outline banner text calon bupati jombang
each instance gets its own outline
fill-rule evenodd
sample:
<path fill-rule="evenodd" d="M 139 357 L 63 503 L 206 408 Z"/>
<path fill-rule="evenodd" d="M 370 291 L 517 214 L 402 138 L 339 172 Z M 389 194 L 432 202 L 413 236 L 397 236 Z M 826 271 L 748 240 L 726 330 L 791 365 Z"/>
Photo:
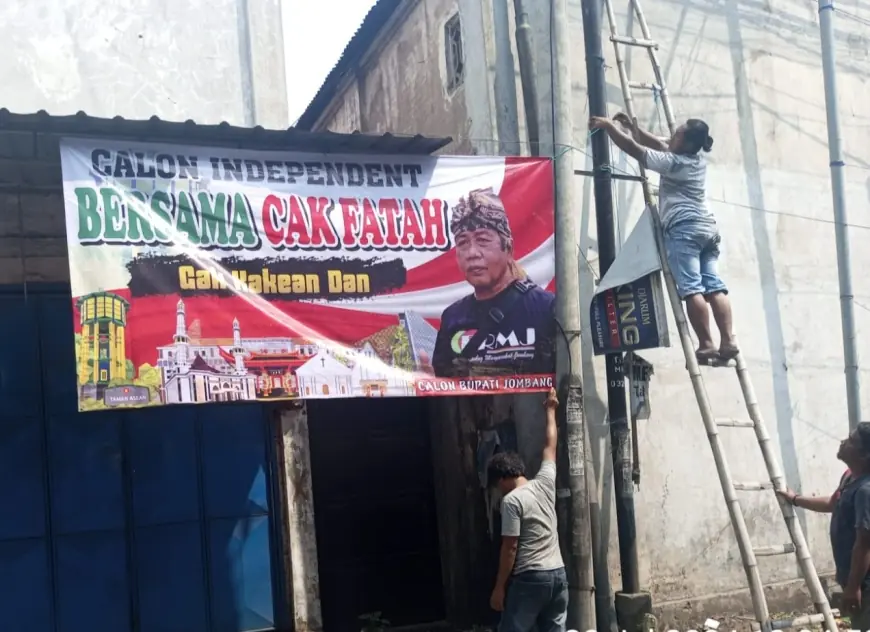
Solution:
<path fill-rule="evenodd" d="M 542 391 L 552 386 L 554 367 L 554 292 L 552 166 L 549 160 L 491 157 L 350 156 L 270 152 L 68 139 L 61 146 L 75 325 L 79 401 L 82 411 L 107 407 L 296 398 L 367 397 Z"/>

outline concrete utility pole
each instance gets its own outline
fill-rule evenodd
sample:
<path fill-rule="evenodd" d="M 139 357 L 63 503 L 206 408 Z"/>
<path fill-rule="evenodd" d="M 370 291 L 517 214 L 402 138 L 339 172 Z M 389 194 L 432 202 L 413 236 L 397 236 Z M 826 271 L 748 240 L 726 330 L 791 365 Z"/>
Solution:
<path fill-rule="evenodd" d="M 552 65 L 554 77 L 555 189 L 556 316 L 564 334 L 557 345 L 557 387 L 563 402 L 561 442 L 563 449 L 559 459 L 559 498 L 560 535 L 567 546 L 569 557 L 567 561 L 569 592 L 568 628 L 586 631 L 596 629 L 592 564 L 592 546 L 587 479 L 594 480 L 593 470 L 587 466 L 586 432 L 582 401 L 579 276 L 579 248 L 575 217 L 580 205 L 575 196 L 572 152 L 567 151 L 573 144 L 572 96 L 567 0 L 551 0 L 551 19 L 553 43 Z M 566 511 L 564 491 L 570 492 L 570 512 Z M 570 527 L 566 530 L 566 514 L 570 514 Z"/>
<path fill-rule="evenodd" d="M 845 195 L 844 166 L 838 110 L 833 18 L 834 6 L 833 0 L 819 0 L 820 31 L 829 152 L 838 267 L 848 412 L 850 430 L 854 429 L 861 420 L 860 379 L 855 327 L 850 253 Z"/>
<path fill-rule="evenodd" d="M 239 53 L 239 62 L 242 98 L 243 119 L 245 127 L 251 128 L 256 126 L 255 84 L 253 72 L 252 45 L 248 0 L 237 0 L 236 12 Z"/>
<path fill-rule="evenodd" d="M 495 112 L 499 155 L 522 155 L 520 142 L 515 64 L 512 52 L 510 22 L 508 6 L 505 0 L 492 2 L 493 24 L 493 42 L 495 50 L 494 80 Z"/>

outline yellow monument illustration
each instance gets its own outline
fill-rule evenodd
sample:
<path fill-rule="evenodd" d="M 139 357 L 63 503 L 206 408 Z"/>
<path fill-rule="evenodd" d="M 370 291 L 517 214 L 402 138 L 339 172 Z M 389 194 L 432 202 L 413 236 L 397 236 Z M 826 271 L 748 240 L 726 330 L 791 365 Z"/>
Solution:
<path fill-rule="evenodd" d="M 130 303 L 119 295 L 108 292 L 95 292 L 79 298 L 77 304 L 79 310 L 81 329 L 78 358 L 78 379 L 80 387 L 91 386 L 96 387 L 94 395 L 99 398 L 110 383 L 129 379 L 127 372 L 127 361 L 125 343 L 126 324 Z"/>

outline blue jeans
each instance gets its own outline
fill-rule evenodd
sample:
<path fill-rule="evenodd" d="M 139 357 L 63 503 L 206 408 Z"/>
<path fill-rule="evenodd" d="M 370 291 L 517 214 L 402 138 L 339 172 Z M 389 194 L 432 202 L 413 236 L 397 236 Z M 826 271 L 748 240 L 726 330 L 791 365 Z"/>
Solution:
<path fill-rule="evenodd" d="M 708 295 L 718 292 L 727 292 L 727 287 L 719 275 L 717 269 L 721 239 L 717 226 L 713 223 L 683 222 L 665 231 L 664 239 L 668 260 L 680 297 L 684 298 L 696 294 Z"/>
<path fill-rule="evenodd" d="M 497 632 L 529 632 L 537 626 L 537 632 L 565 632 L 568 601 L 568 586 L 565 568 L 547 571 L 529 571 L 520 573 L 512 577 L 506 593 L 504 610 Z"/>

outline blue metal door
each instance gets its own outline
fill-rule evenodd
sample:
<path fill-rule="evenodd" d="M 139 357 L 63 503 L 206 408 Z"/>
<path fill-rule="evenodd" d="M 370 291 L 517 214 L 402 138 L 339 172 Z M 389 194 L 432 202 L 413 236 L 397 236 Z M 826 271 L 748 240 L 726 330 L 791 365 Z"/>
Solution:
<path fill-rule="evenodd" d="M 77 414 L 70 294 L 33 292 L 0 294 L 0 583 L 0 629 L 21 632 L 235 632 L 281 629 L 285 611 L 280 576 L 279 532 L 271 514 L 273 460 L 266 409 L 259 405 L 180 406 L 135 411 Z"/>

